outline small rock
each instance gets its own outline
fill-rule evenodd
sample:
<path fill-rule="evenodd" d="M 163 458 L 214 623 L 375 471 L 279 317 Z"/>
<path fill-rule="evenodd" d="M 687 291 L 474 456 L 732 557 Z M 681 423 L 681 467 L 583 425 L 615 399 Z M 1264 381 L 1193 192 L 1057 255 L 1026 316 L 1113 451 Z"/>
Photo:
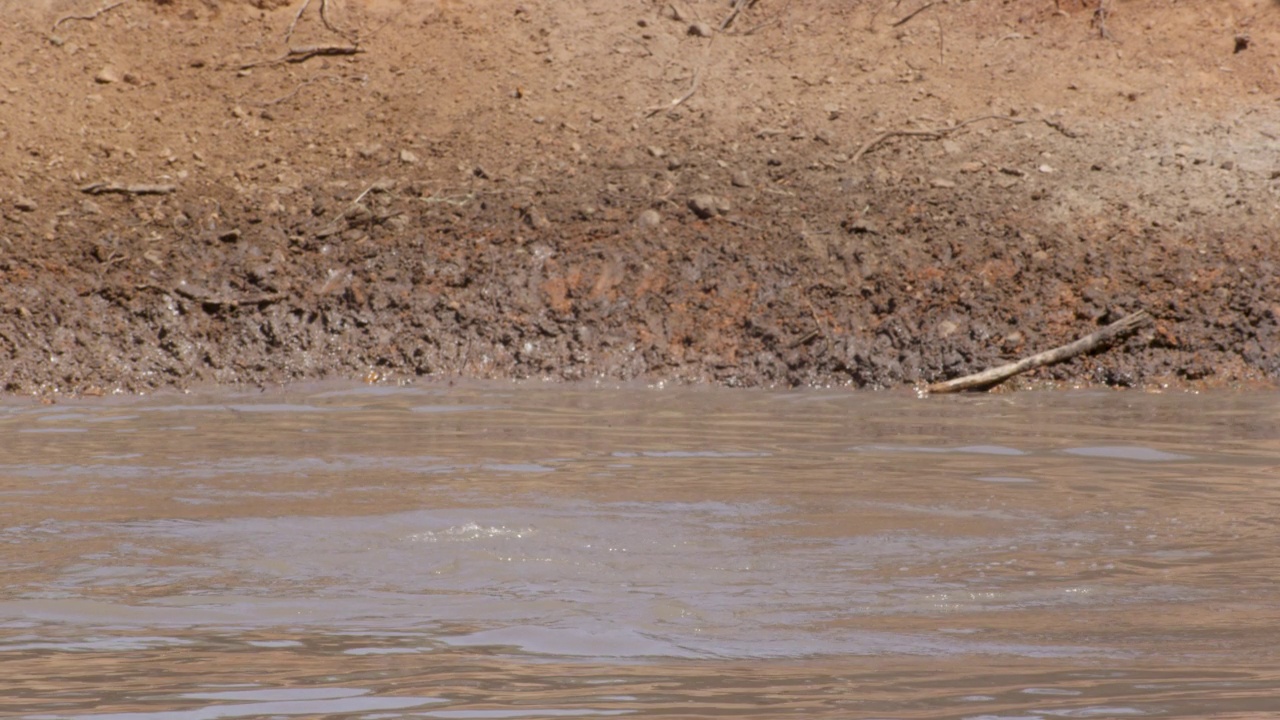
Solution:
<path fill-rule="evenodd" d="M 382 152 L 382 144 L 374 142 L 361 144 L 356 147 L 356 151 L 359 156 L 364 159 L 373 159 Z"/>
<path fill-rule="evenodd" d="M 1220 167 L 1224 170 L 1230 171 L 1235 169 L 1235 164 L 1233 160 L 1226 160 L 1222 162 Z"/>
<path fill-rule="evenodd" d="M 942 178 L 936 178 L 931 181 L 931 185 L 936 188 L 948 189 L 956 187 L 956 183 L 950 180 Z"/>
<path fill-rule="evenodd" d="M 660 147 L 654 146 L 648 146 L 647 151 L 652 157 L 657 158 L 662 158 L 666 156 L 666 151 Z"/>
<path fill-rule="evenodd" d="M 731 184 L 736 187 L 743 188 L 747 188 L 751 186 L 750 175 L 744 170 L 737 170 L 732 173 L 731 178 Z"/>
<path fill-rule="evenodd" d="M 697 37 L 711 38 L 713 32 L 711 26 L 707 23 L 699 21 L 690 24 L 688 27 L 687 34 Z"/>
<path fill-rule="evenodd" d="M 402 149 L 399 154 L 400 161 L 405 164 L 417 164 L 420 160 L 416 154 L 410 150 L 406 149 Z"/>
<path fill-rule="evenodd" d="M 551 227 L 551 223 L 541 211 L 536 207 L 531 207 L 526 210 L 525 217 L 527 223 L 533 228 L 537 230 L 544 230 Z"/>
<path fill-rule="evenodd" d="M 953 140 L 945 139 L 940 143 L 944 153 L 948 155 L 955 155 L 961 153 L 962 151 L 960 144 Z"/>
<path fill-rule="evenodd" d="M 728 212 L 731 208 L 728 203 L 717 197 L 709 194 L 698 194 L 691 197 L 688 202 L 688 206 L 694 213 L 698 217 L 702 219 L 708 219 L 720 214 Z"/>
<path fill-rule="evenodd" d="M 971 161 L 961 164 L 958 168 L 959 172 L 967 174 L 970 174 L 978 172 L 983 168 L 983 163 L 979 161 Z"/>
<path fill-rule="evenodd" d="M 1043 164 L 1038 167 L 1038 171 L 1047 174 L 1051 174 L 1055 172 L 1054 168 L 1046 164 Z"/>
<path fill-rule="evenodd" d="M 20 211 L 29 212 L 34 211 L 38 208 L 38 204 L 32 199 L 22 196 L 17 196 L 14 201 L 14 207 Z"/>
<path fill-rule="evenodd" d="M 119 82 L 121 79 L 119 75 L 112 67 L 106 66 L 97 73 L 94 78 L 95 82 L 102 84 L 113 84 Z"/>
<path fill-rule="evenodd" d="M 937 333 L 940 338 L 945 338 L 955 333 L 958 329 L 958 324 L 950 320 L 944 320 L 937 325 Z"/>
<path fill-rule="evenodd" d="M 655 228 L 661 224 L 662 220 L 660 213 L 652 209 L 647 209 L 639 214 L 636 220 L 636 225 L 641 228 L 646 229 L 650 229 Z"/>

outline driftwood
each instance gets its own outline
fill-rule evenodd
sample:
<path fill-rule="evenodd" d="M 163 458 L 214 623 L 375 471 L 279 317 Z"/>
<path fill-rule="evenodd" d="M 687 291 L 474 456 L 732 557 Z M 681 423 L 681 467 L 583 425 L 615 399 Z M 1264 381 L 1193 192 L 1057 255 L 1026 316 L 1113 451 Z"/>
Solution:
<path fill-rule="evenodd" d="M 1009 378 L 1036 368 L 1058 363 L 1109 344 L 1115 340 L 1127 336 L 1151 321 L 1151 316 L 1143 309 L 1074 342 L 1030 356 L 1016 362 L 989 369 L 985 371 L 948 381 L 929 385 L 927 389 L 929 393 L 949 393 L 967 390 L 987 389 Z"/>

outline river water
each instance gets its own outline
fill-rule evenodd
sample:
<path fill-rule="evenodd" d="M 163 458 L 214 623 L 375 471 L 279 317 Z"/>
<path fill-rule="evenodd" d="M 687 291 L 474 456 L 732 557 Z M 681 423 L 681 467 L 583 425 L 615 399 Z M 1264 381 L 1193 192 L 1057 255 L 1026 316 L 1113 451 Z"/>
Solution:
<path fill-rule="evenodd" d="M 907 393 L 489 386 L 314 387 L 255 394 L 229 392 L 0 407 L 0 714 L 17 717 L 188 720 L 259 717 L 454 718 L 662 717 L 667 718 L 1248 718 L 1280 715 L 1280 394 L 1031 393 L 918 399 Z"/>

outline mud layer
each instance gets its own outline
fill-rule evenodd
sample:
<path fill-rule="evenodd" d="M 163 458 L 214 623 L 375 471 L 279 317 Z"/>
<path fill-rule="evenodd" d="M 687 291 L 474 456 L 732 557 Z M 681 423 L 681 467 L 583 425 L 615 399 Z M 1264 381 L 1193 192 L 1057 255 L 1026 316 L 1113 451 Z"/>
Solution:
<path fill-rule="evenodd" d="M 641 379 L 754 386 L 828 384 L 885 387 L 951 378 L 1073 339 L 1142 307 L 1157 321 L 1117 348 L 1039 372 L 1023 381 L 1134 385 L 1271 383 L 1280 378 L 1280 240 L 1280 6 L 1266 0 L 1086 2 L 1075 0 L 926 3 L 879 1 L 403 0 L 135 0 L 116 2 L 8 2 L 0 32 L 0 388 L 9 393 L 88 393 L 342 377 L 392 381 L 427 376 Z"/>

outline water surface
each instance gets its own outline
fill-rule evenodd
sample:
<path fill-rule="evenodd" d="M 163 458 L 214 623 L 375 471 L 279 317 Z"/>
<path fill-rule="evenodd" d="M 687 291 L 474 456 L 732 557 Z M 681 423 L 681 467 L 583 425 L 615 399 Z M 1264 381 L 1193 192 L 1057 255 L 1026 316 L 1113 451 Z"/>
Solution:
<path fill-rule="evenodd" d="M 427 385 L 411 388 L 347 387 L 0 406 L 0 711 L 18 717 L 150 720 L 308 716 L 380 718 L 722 717 L 890 718 L 1261 717 L 1280 709 L 1280 561 L 1280 395 L 1072 393 L 930 398 L 837 391 L 776 392 Z"/>

